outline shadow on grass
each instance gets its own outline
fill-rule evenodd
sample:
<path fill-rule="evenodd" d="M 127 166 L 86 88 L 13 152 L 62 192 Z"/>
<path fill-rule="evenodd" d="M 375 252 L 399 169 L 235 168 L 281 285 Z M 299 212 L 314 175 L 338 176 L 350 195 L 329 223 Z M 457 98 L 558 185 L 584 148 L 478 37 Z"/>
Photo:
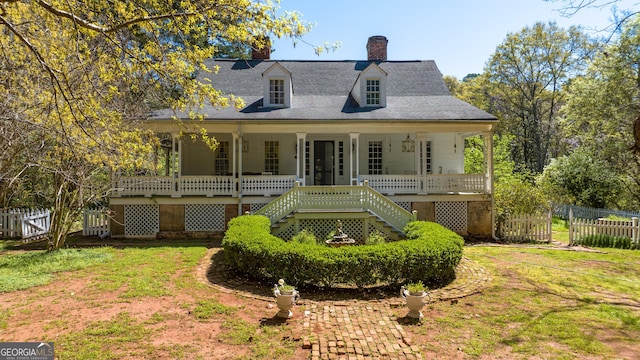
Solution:
<path fill-rule="evenodd" d="M 158 238 L 142 239 L 109 238 L 101 239 L 96 236 L 83 236 L 80 232 L 76 232 L 69 235 L 65 243 L 65 248 L 82 248 L 111 247 L 119 249 L 126 248 L 147 248 L 170 247 L 204 247 L 208 248 L 221 247 L 223 234 L 214 235 L 204 238 L 187 238 L 183 237 L 173 238 Z M 47 246 L 47 238 L 42 238 L 34 241 L 8 240 L 3 242 L 3 246 L 4 250 L 46 250 Z"/>

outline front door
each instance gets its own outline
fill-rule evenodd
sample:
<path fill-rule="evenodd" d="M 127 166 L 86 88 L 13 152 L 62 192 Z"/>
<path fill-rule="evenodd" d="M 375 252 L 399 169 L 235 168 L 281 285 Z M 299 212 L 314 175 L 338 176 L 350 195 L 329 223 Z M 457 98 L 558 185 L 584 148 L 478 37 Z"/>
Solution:
<path fill-rule="evenodd" d="M 314 141 L 314 185 L 334 185 L 334 141 Z"/>

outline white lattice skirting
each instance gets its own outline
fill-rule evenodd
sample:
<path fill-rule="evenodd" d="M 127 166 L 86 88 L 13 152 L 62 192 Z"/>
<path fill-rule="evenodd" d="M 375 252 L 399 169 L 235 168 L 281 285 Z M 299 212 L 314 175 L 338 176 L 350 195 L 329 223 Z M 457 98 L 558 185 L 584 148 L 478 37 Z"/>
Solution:
<path fill-rule="evenodd" d="M 124 220 L 125 236 L 130 237 L 154 237 L 159 230 L 159 206 L 154 204 L 146 204 L 144 205 L 124 205 Z"/>
<path fill-rule="evenodd" d="M 435 202 L 435 222 L 448 228 L 456 232 L 463 233 L 467 233 L 467 202 Z"/>
<path fill-rule="evenodd" d="M 185 231 L 223 231 L 225 228 L 225 206 L 222 204 L 189 204 L 185 206 Z"/>

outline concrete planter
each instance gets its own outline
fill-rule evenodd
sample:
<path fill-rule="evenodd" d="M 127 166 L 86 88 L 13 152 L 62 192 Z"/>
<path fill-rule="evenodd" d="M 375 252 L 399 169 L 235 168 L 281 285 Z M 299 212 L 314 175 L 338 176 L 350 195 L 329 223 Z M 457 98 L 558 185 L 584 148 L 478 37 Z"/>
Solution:
<path fill-rule="evenodd" d="M 274 290 L 274 295 L 276 298 L 276 303 L 280 311 L 276 315 L 277 317 L 284 318 L 290 318 L 294 315 L 291 310 L 293 306 L 299 298 L 299 294 L 297 290 L 281 290 L 276 287 Z"/>
<path fill-rule="evenodd" d="M 424 291 L 418 292 L 410 292 L 403 287 L 401 289 L 401 295 L 406 301 L 406 307 L 410 310 L 406 317 L 419 319 L 423 317 L 421 310 L 425 304 L 425 300 L 428 296 L 428 292 Z"/>

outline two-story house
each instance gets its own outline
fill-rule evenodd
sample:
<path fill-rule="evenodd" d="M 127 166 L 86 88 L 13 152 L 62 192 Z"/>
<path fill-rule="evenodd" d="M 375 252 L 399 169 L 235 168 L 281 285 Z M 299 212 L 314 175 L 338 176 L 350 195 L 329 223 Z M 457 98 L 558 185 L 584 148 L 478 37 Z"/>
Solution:
<path fill-rule="evenodd" d="M 112 236 L 149 237 L 164 232 L 223 232 L 229 219 L 249 211 L 269 215 L 274 225 L 274 232 L 286 238 L 305 228 L 322 237 L 334 229 L 337 218 L 343 221 L 345 231 L 355 238 L 366 237 L 371 231 L 379 230 L 393 238 L 414 214 L 418 219 L 435 221 L 465 236 L 490 239 L 493 231 L 492 200 L 492 134 L 497 121 L 494 116 L 451 96 L 434 61 L 387 61 L 387 39 L 381 35 L 368 38 L 366 60 L 348 61 L 291 61 L 270 59 L 270 49 L 255 50 L 251 60 L 211 59 L 207 65 L 218 73 L 199 73 L 199 77 L 224 93 L 242 97 L 247 105 L 241 109 L 204 107 L 204 119 L 196 125 L 204 128 L 220 142 L 213 152 L 201 141 L 193 141 L 171 117 L 177 116 L 188 126 L 190 116 L 168 110 L 155 112 L 144 124 L 161 136 L 166 164 L 162 170 L 150 175 L 120 177 L 110 203 L 114 216 L 111 226 Z M 485 142 L 485 168 L 482 173 L 464 174 L 464 138 L 481 135 Z"/>

